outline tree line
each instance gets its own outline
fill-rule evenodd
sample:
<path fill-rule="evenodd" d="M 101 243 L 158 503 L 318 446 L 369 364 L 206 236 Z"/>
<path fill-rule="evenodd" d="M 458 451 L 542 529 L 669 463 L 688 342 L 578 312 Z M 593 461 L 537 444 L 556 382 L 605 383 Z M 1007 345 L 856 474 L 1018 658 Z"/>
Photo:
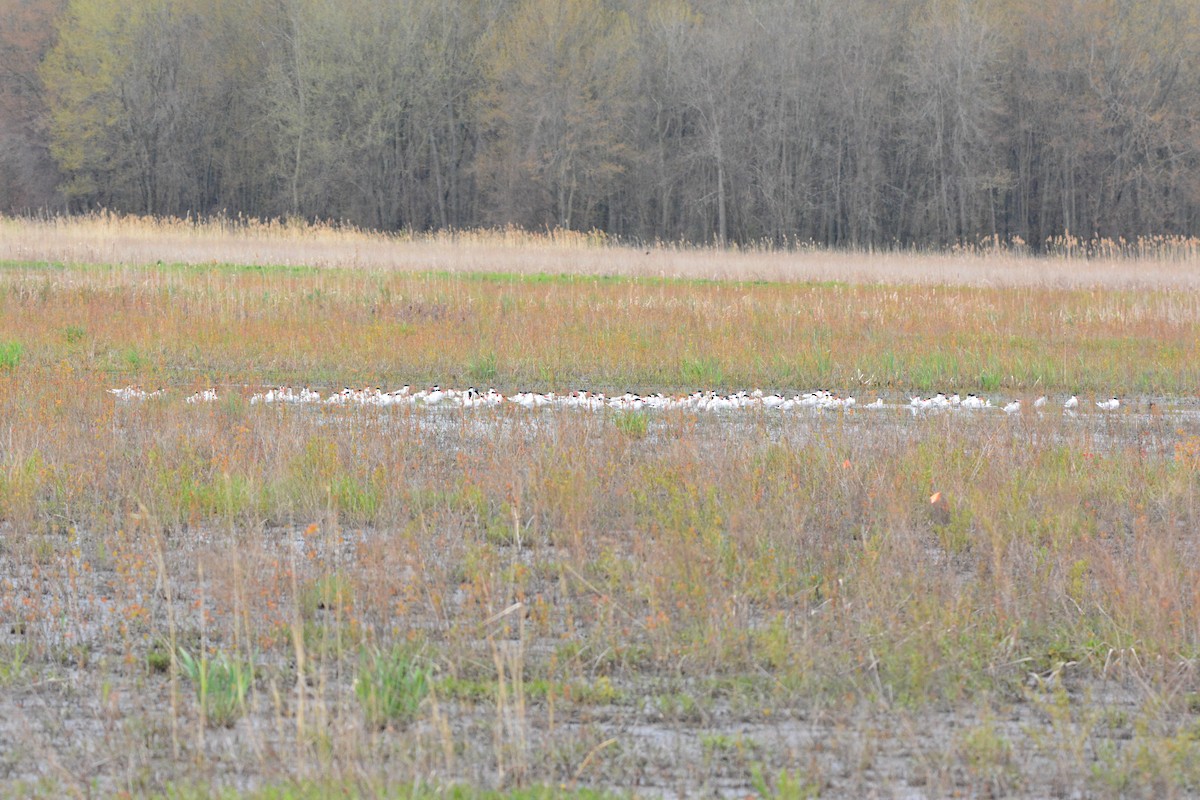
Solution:
<path fill-rule="evenodd" d="M 501 225 L 592 230 L 643 241 L 815 243 L 838 246 L 942 245 L 994 237 L 1033 245 L 1064 232 L 1107 237 L 1200 234 L 1200 4 L 1191 0 L 355 0 L 0 0 L 0 210 L 115 210 L 172 215 L 224 213 L 332 219 L 372 228 L 421 230 Z"/>

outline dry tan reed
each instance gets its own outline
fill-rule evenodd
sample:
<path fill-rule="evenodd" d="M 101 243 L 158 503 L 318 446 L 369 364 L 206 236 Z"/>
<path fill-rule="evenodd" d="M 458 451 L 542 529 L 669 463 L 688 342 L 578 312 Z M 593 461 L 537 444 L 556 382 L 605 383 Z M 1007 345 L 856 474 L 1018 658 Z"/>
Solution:
<path fill-rule="evenodd" d="M 798 245 L 784 250 L 766 246 L 724 250 L 667 244 L 631 246 L 610 241 L 604 234 L 561 231 L 476 230 L 459 232 L 382 234 L 349 227 L 293 221 L 268 222 L 234 219 L 181 220 L 100 214 L 42 219 L 0 219 L 0 260 L 78 264 L 144 265 L 153 263 L 302 265 L 383 270 L 576 274 L 754 281 L 840 281 L 860 283 L 920 284 L 1013 287 L 1197 288 L 1200 284 L 1200 249 L 1194 239 L 1157 238 L 1130 242 L 1059 237 L 1046 243 L 1051 256 L 1029 257 L 1023 243 L 990 241 L 945 252 L 907 251 L 837 251 Z"/>

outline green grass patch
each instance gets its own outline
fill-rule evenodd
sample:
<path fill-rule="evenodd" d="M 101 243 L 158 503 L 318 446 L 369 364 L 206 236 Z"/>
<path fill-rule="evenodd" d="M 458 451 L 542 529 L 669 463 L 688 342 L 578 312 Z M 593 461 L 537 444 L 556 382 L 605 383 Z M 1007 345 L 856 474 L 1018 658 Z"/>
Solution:
<path fill-rule="evenodd" d="M 712 357 L 689 357 L 682 360 L 679 367 L 679 378 L 683 385 L 696 387 L 698 389 L 721 389 L 725 383 L 725 373 L 719 360 Z"/>
<path fill-rule="evenodd" d="M 649 424 L 649 413 L 643 412 L 628 412 L 615 414 L 613 418 L 615 427 L 623 434 L 632 439 L 642 439 L 647 435 Z"/>
<path fill-rule="evenodd" d="M 28 662 L 30 651 L 28 646 L 22 643 L 0 646 L 0 688 L 11 687 L 21 681 L 29 671 Z"/>
<path fill-rule="evenodd" d="M 395 646 L 389 649 L 370 647 L 361 650 L 354 690 L 362 708 L 368 725 L 382 727 L 392 723 L 406 724 L 416 718 L 419 708 L 430 690 L 431 668 L 405 647 Z"/>
<path fill-rule="evenodd" d="M 194 685 L 199 706 L 208 724 L 214 726 L 229 727 L 245 713 L 246 698 L 254 679 L 254 670 L 251 664 L 222 652 L 211 658 L 206 655 L 193 656 L 187 649 L 180 647 L 178 651 L 178 663 L 183 673 Z"/>
<path fill-rule="evenodd" d="M 497 375 L 497 357 L 494 351 L 488 351 L 472 357 L 467 368 L 467 376 L 478 385 L 482 385 L 494 380 Z"/>
<path fill-rule="evenodd" d="M 21 342 L 13 340 L 0 341 L 0 370 L 12 371 L 16 369 L 20 362 L 25 349 Z"/>

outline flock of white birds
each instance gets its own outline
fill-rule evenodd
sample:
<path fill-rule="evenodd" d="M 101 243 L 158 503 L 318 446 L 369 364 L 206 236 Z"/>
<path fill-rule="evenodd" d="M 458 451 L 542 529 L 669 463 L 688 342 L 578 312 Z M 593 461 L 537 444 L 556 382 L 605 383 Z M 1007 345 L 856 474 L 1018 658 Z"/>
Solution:
<path fill-rule="evenodd" d="M 721 411 L 756 409 L 784 412 L 800 409 L 827 410 L 906 408 L 914 414 L 942 411 L 999 409 L 1009 415 L 1022 413 L 1022 405 L 1019 399 L 994 407 L 991 400 L 972 393 L 964 397 L 939 393 L 931 397 L 912 396 L 908 404 L 885 404 L 882 398 L 859 406 L 854 396 L 840 396 L 825 389 L 787 397 L 778 393 L 767 394 L 760 390 L 723 394 L 713 391 L 697 391 L 687 395 L 670 396 L 659 393 L 644 395 L 629 392 L 612 396 L 580 389 L 564 394 L 519 391 L 509 396 L 490 388 L 484 393 L 473 387 L 463 390 L 436 386 L 415 391 L 406 384 L 401 389 L 386 392 L 379 388 L 354 389 L 349 387 L 325 397 L 309 388 L 276 387 L 250 395 L 249 404 L 320 404 L 334 406 L 366 406 L 379 407 L 402 406 L 425 408 L 493 408 L 513 406 L 529 409 L 555 408 L 597 411 L 607 409 L 622 411 L 660 410 Z M 118 399 L 126 401 L 141 400 L 165 394 L 163 389 L 148 392 L 135 385 L 107 390 Z M 210 403 L 219 400 L 215 387 L 185 397 L 188 404 Z M 1121 402 L 1116 396 L 1094 403 L 1101 411 L 1118 411 Z M 1079 397 L 1072 395 L 1062 405 L 1064 413 L 1075 414 L 1080 404 Z M 1047 396 L 1039 396 L 1032 404 L 1036 411 L 1043 412 L 1048 403 Z"/>

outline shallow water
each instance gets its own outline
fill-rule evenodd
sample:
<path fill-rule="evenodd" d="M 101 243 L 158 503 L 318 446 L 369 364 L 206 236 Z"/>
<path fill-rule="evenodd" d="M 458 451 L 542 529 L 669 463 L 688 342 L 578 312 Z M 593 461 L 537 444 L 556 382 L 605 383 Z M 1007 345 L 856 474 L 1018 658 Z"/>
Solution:
<path fill-rule="evenodd" d="M 868 442 L 900 436 L 925 436 L 931 433 L 970 432 L 981 436 L 1007 432 L 1037 444 L 1056 445 L 1086 437 L 1090 450 L 1101 452 L 1134 444 L 1144 452 L 1169 452 L 1177 442 L 1200 435 L 1200 402 L 1192 398 L 1160 398 L 1129 402 L 1117 411 L 1086 410 L 1067 413 L 1057 409 L 1007 414 L 998 408 L 913 410 L 907 403 L 889 403 L 882 407 L 841 410 L 799 409 L 783 412 L 758 407 L 725 411 L 649 410 L 638 412 L 560 408 L 527 409 L 516 407 L 469 409 L 445 407 L 332 407 L 317 405 L 284 405 L 262 408 L 262 413 L 298 414 L 319 426 L 350 426 L 381 435 L 395 435 L 408 431 L 432 436 L 439 447 L 466 448 L 501 437 L 517 436 L 533 441 L 565 424 L 579 424 L 599 432 L 623 414 L 640 413 L 646 417 L 645 435 L 630 435 L 650 447 L 678 438 L 685 431 L 707 441 L 763 441 L 799 446 L 829 432 Z"/>

